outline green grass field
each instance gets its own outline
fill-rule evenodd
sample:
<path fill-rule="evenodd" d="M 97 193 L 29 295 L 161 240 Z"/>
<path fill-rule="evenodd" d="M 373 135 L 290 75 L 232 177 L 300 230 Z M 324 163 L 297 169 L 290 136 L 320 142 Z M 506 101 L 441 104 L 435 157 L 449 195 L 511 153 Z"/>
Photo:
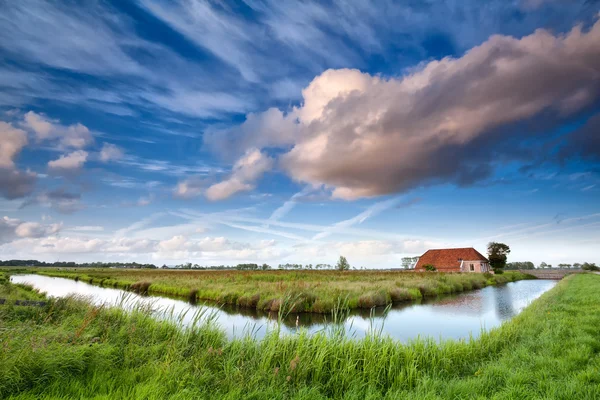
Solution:
<path fill-rule="evenodd" d="M 302 312 L 329 313 L 336 307 L 339 299 L 344 299 L 348 309 L 364 308 L 369 309 L 375 306 L 383 306 L 394 303 L 418 300 L 424 297 L 434 297 L 442 294 L 457 293 L 502 283 L 529 278 L 520 272 L 507 272 L 501 275 L 470 273 L 455 274 L 376 271 L 213 271 L 167 270 L 101 269 L 63 269 L 33 268 L 28 271 L 45 275 L 75 279 L 103 286 L 122 288 L 144 293 L 176 296 L 192 300 L 206 300 L 218 303 L 253 308 L 263 311 L 279 311 L 282 304 L 290 304 L 293 311 Z"/>
<path fill-rule="evenodd" d="M 600 399 L 600 305 L 597 294 L 600 290 L 600 275 L 581 274 L 566 278 L 512 320 L 474 340 L 437 342 L 425 340 L 402 344 L 387 338 L 376 336 L 354 341 L 339 333 L 332 336 L 302 334 L 281 337 L 275 332 L 260 341 L 250 338 L 228 341 L 218 328 L 200 321 L 194 328 L 181 330 L 168 323 L 155 321 L 143 309 L 127 314 L 119 310 L 94 307 L 78 299 L 51 300 L 47 308 L 8 306 L 0 306 L 0 398 L 23 399 L 89 398 L 100 399 L 313 399 L 336 398 L 361 399 L 453 399 L 476 398 L 514 399 Z M 5 291 L 9 283 L 1 283 Z"/>

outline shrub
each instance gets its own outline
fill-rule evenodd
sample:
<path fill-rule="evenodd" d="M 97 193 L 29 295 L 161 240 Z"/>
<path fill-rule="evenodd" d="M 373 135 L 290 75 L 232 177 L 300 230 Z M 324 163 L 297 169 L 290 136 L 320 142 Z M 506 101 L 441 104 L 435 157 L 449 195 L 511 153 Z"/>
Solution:
<path fill-rule="evenodd" d="M 192 289 L 191 289 L 188 296 L 188 301 L 193 304 L 195 304 L 197 299 L 198 289 L 194 289 L 196 288 Z"/>
<path fill-rule="evenodd" d="M 391 299 L 392 302 L 398 302 L 411 300 L 412 298 L 411 294 L 408 289 L 404 288 L 394 288 L 389 291 L 389 295 Z"/>
<path fill-rule="evenodd" d="M 256 293 L 257 294 L 239 296 L 237 304 L 242 307 L 247 307 L 256 308 L 258 305 L 260 298 L 260 294 Z"/>
<path fill-rule="evenodd" d="M 358 300 L 358 307 L 363 308 L 370 308 L 378 306 L 383 306 L 389 303 L 387 293 L 380 291 L 376 292 L 371 292 L 361 295 Z"/>
<path fill-rule="evenodd" d="M 132 284 L 129 289 L 138 294 L 145 295 L 147 295 L 151 284 L 151 282 L 143 281 Z"/>
<path fill-rule="evenodd" d="M 436 267 L 434 265 L 430 264 L 426 264 L 425 266 L 424 264 L 424 268 L 426 271 L 433 272 L 437 271 Z"/>

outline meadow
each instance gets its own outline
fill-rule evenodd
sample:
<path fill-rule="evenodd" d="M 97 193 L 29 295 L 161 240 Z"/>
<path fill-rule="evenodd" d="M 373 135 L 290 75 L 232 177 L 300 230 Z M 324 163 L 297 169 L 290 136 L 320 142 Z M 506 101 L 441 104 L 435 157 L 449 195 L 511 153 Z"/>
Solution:
<path fill-rule="evenodd" d="M 329 313 L 338 306 L 339 299 L 343 299 L 344 307 L 350 309 L 369 308 L 442 295 L 466 291 L 532 277 L 514 270 L 501 275 L 470 273 L 421 273 L 397 271 L 210 271 L 131 269 L 66 269 L 30 268 L 23 271 L 56 277 L 68 278 L 98 285 L 130 290 L 143 294 L 165 295 L 184 298 L 194 302 L 200 300 L 260 310 L 278 312 L 283 304 L 290 304 L 290 311 L 298 312 Z"/>
<path fill-rule="evenodd" d="M 474 398 L 521 399 L 600 399 L 600 303 L 596 300 L 600 287 L 600 275 L 581 274 L 566 278 L 512 320 L 474 340 L 438 342 L 424 339 L 402 344 L 375 333 L 362 340 L 347 338 L 341 330 L 331 335 L 323 333 L 280 336 L 276 329 L 261 341 L 250 337 L 230 341 L 206 316 L 198 315 L 197 323 L 189 329 L 179 329 L 173 324 L 151 318 L 147 310 L 139 309 L 129 314 L 118 309 L 92 306 L 84 300 L 75 298 L 51 299 L 45 308 L 0 305 L 0 398 L 24 399 L 74 398 L 123 399 L 315 399 L 336 398 L 359 399 L 429 399 Z M 8 282 L 2 281 L 0 291 L 12 290 Z"/>

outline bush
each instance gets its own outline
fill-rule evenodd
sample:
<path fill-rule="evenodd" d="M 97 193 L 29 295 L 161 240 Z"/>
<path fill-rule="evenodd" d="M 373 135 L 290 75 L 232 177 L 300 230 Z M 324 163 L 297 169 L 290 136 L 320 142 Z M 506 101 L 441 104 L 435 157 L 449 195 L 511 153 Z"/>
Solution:
<path fill-rule="evenodd" d="M 145 281 L 141 282 L 138 282 L 131 285 L 130 289 L 134 292 L 138 294 L 145 295 L 149 294 L 148 293 L 149 288 L 151 284 L 152 283 Z"/>
<path fill-rule="evenodd" d="M 594 263 L 590 263 L 586 262 L 582 265 L 582 269 L 584 270 L 593 271 L 600 271 L 600 267 L 596 266 L 596 264 Z"/>
<path fill-rule="evenodd" d="M 371 292 L 360 296 L 358 300 L 358 307 L 363 308 L 370 308 L 378 306 L 384 306 L 389 303 L 388 297 L 387 293 L 380 291 L 376 292 Z"/>
<path fill-rule="evenodd" d="M 425 266 L 424 264 L 424 269 L 427 271 L 433 272 L 438 270 L 436 268 L 434 265 L 430 264 L 426 264 Z"/>

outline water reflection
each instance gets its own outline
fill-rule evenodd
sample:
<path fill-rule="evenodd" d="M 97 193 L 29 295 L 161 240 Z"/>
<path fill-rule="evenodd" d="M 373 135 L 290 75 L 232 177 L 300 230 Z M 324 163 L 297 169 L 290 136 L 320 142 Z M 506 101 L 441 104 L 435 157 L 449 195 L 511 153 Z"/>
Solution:
<path fill-rule="evenodd" d="M 482 329 L 493 328 L 517 314 L 532 301 L 555 285 L 557 281 L 541 280 L 527 280 L 494 287 L 490 287 L 462 294 L 443 297 L 418 303 L 405 303 L 394 306 L 385 314 L 385 308 L 378 308 L 371 310 L 356 310 L 349 314 L 343 323 L 346 330 L 354 337 L 362 337 L 372 330 L 376 330 L 402 341 L 406 341 L 420 337 L 432 337 L 437 339 L 478 337 Z M 118 305 L 129 310 L 137 304 L 142 304 L 158 310 L 159 317 L 172 313 L 178 315 L 188 311 L 182 318 L 182 324 L 190 324 L 195 310 L 214 315 L 217 324 L 224 330 L 229 337 L 238 337 L 251 333 L 258 338 L 264 336 L 268 330 L 273 328 L 278 315 L 251 309 L 228 306 L 218 307 L 208 304 L 199 303 L 195 305 L 180 300 L 155 296 L 141 296 L 118 289 L 101 287 L 62 278 L 56 278 L 37 275 L 15 275 L 10 278 L 14 283 L 28 283 L 54 297 L 62 297 L 72 294 L 87 296 L 96 304 Z M 312 333 L 324 330 L 331 324 L 331 315 L 323 314 L 302 313 L 288 315 L 283 321 L 282 331 L 286 333 L 294 332 L 300 327 Z"/>

